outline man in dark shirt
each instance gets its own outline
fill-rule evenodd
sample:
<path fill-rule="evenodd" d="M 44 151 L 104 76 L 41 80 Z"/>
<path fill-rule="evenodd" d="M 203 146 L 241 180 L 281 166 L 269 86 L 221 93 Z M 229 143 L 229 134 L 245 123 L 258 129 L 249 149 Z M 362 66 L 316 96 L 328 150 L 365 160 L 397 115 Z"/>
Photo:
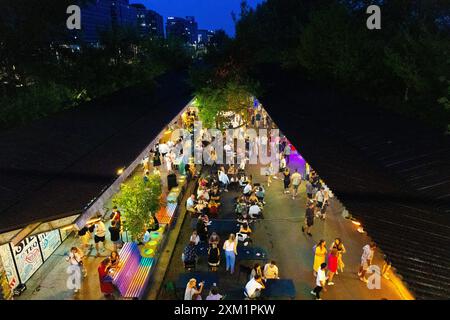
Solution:
<path fill-rule="evenodd" d="M 109 230 L 112 243 L 113 241 L 114 247 L 114 251 L 118 251 L 118 248 L 121 243 L 120 234 L 120 227 L 115 220 L 112 220 L 111 227 L 110 225 Z"/>
<path fill-rule="evenodd" d="M 311 232 L 310 232 L 312 225 L 313 227 L 314 219 L 314 202 L 313 200 L 309 200 L 307 208 L 306 208 L 304 225 L 302 227 L 302 232 L 306 232 L 308 236 L 312 236 Z"/>

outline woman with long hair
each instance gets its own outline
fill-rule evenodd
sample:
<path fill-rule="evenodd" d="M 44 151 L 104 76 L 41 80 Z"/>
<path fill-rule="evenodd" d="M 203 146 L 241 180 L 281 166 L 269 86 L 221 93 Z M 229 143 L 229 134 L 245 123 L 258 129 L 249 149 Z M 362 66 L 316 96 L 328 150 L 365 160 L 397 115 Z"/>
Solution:
<path fill-rule="evenodd" d="M 200 282 L 199 289 L 197 289 L 197 282 L 195 278 L 191 278 L 187 284 L 185 292 L 184 300 L 201 300 L 201 294 L 204 286 L 204 282 Z"/>
<path fill-rule="evenodd" d="M 338 265 L 338 253 L 337 249 L 333 248 L 331 251 L 331 252 L 328 257 L 328 272 L 329 270 L 328 277 L 328 285 L 334 285 L 333 279 L 335 274 L 336 274 Z"/>
<path fill-rule="evenodd" d="M 314 246 L 314 257 L 313 272 L 315 277 L 317 275 L 317 271 L 320 267 L 322 263 L 325 263 L 327 250 L 326 248 L 326 244 L 325 240 L 320 240 L 316 246 Z"/>
<path fill-rule="evenodd" d="M 236 254 L 237 256 L 237 240 L 234 234 L 230 234 L 229 238 L 225 242 L 223 246 L 223 250 L 225 251 L 226 265 L 226 271 L 230 271 L 232 275 L 234 273 Z"/>
<path fill-rule="evenodd" d="M 343 261 L 343 254 L 347 253 L 346 252 L 345 246 L 340 238 L 336 238 L 332 245 L 331 244 L 330 250 L 335 249 L 337 250 L 338 265 L 338 269 L 337 271 L 336 269 L 336 274 L 338 274 L 338 270 L 342 273 L 344 270 L 345 265 Z"/>
<path fill-rule="evenodd" d="M 98 270 L 100 285 L 101 292 L 103 293 L 106 298 L 113 298 L 114 287 L 112 283 L 112 279 L 110 275 L 109 274 L 109 270 L 111 266 L 111 263 L 110 258 L 105 258 L 100 264 L 98 268 Z"/>

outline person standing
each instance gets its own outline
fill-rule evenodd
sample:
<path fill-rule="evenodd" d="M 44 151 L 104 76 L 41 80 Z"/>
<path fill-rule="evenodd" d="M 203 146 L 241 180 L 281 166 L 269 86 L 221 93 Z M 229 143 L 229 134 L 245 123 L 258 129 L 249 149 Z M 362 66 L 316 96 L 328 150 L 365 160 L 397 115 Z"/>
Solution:
<path fill-rule="evenodd" d="M 290 176 L 291 176 L 289 168 L 286 167 L 283 172 L 284 191 L 284 194 L 288 194 L 290 193 L 289 189 L 290 181 L 291 181 Z"/>
<path fill-rule="evenodd" d="M 68 270 L 69 278 L 67 281 L 69 289 L 73 287 L 74 293 L 78 293 L 81 288 L 81 276 L 83 269 L 83 255 L 80 250 L 76 247 L 72 247 L 66 260 L 69 264 Z"/>
<path fill-rule="evenodd" d="M 236 238 L 234 234 L 230 234 L 229 238 L 225 242 L 223 246 L 223 250 L 225 251 L 226 265 L 226 271 L 230 271 L 232 275 L 234 273 L 236 254 L 237 256 L 237 242 Z"/>
<path fill-rule="evenodd" d="M 110 227 L 108 228 L 110 233 L 110 238 L 114 246 L 114 251 L 118 251 L 119 246 L 121 245 L 120 232 L 120 228 L 115 220 L 113 220 Z"/>
<path fill-rule="evenodd" d="M 118 206 L 114 206 L 111 215 L 111 220 L 116 222 L 117 227 L 120 229 L 121 223 L 121 214 L 117 207 Z"/>
<path fill-rule="evenodd" d="M 286 143 L 286 144 L 283 151 L 284 158 L 286 159 L 286 164 L 289 165 L 291 152 L 291 148 L 289 143 Z"/>
<path fill-rule="evenodd" d="M 364 246 L 363 249 L 363 253 L 361 259 L 361 264 L 359 270 L 358 275 L 361 281 L 368 283 L 368 281 L 365 277 L 365 275 L 369 267 L 372 263 L 373 258 L 375 249 L 376 249 L 376 243 L 372 241 L 371 243 Z"/>
<path fill-rule="evenodd" d="M 308 207 L 306 208 L 305 215 L 305 219 L 304 224 L 302 227 L 302 232 L 305 232 L 306 230 L 306 234 L 311 237 L 312 236 L 311 231 L 311 227 L 313 226 L 314 222 L 315 215 L 314 212 L 314 202 L 313 200 L 309 200 Z"/>
<path fill-rule="evenodd" d="M 338 253 L 337 249 L 333 248 L 331 251 L 331 252 L 328 257 L 328 272 L 329 270 L 328 277 L 328 285 L 330 286 L 334 285 L 333 279 L 335 274 L 336 274 L 338 265 Z"/>
<path fill-rule="evenodd" d="M 344 245 L 341 239 L 337 237 L 330 248 L 330 250 L 335 249 L 337 250 L 338 256 L 337 254 L 338 260 L 338 268 L 342 273 L 344 270 L 345 265 L 343 261 L 343 254 L 346 253 L 346 250 Z M 336 274 L 338 274 L 338 272 L 336 269 Z"/>
<path fill-rule="evenodd" d="M 200 239 L 199 235 L 198 235 L 196 230 L 193 230 L 193 232 L 191 236 L 190 237 L 190 242 L 193 242 L 195 245 L 196 246 L 200 243 Z"/>
<path fill-rule="evenodd" d="M 191 278 L 187 284 L 185 292 L 184 300 L 201 300 L 197 298 L 200 297 L 201 299 L 201 294 L 204 286 L 204 282 L 201 282 L 199 286 L 199 289 L 197 289 L 197 283 L 195 278 Z"/>
<path fill-rule="evenodd" d="M 213 243 L 208 249 L 208 264 L 212 272 L 218 271 L 217 270 L 220 263 L 220 249 L 218 248 L 216 243 Z"/>
<path fill-rule="evenodd" d="M 292 173 L 291 180 L 292 187 L 293 189 L 292 194 L 292 198 L 294 201 L 298 193 L 298 190 L 302 180 L 302 177 L 300 173 L 298 173 L 298 169 L 295 169 L 295 171 L 293 175 Z"/>
<path fill-rule="evenodd" d="M 101 219 L 101 216 L 99 221 L 95 223 L 94 236 L 94 240 L 97 254 L 95 255 L 98 257 L 100 256 L 99 245 L 99 243 L 102 243 L 102 250 L 105 250 L 105 243 L 106 229 L 105 225 Z"/>
<path fill-rule="evenodd" d="M 82 249 L 86 250 L 89 249 L 90 246 L 91 234 L 89 231 L 89 230 L 88 226 L 84 226 L 83 228 L 78 231 L 78 236 L 80 237 L 82 245 Z"/>
<path fill-rule="evenodd" d="M 306 182 L 306 189 L 307 199 L 311 200 L 313 199 L 314 189 L 313 185 L 312 184 L 308 179 Z"/>
<path fill-rule="evenodd" d="M 185 248 L 182 254 L 182 260 L 186 268 L 187 265 L 188 266 L 196 265 L 197 259 L 197 253 L 195 243 L 190 241 L 188 245 Z"/>
<path fill-rule="evenodd" d="M 320 240 L 318 244 L 314 247 L 314 258 L 313 271 L 315 277 L 317 273 L 317 272 L 320 268 L 321 264 L 325 262 L 326 258 L 327 249 L 326 248 L 326 244 L 325 240 Z"/>
<path fill-rule="evenodd" d="M 316 300 L 323 300 L 320 298 L 320 294 L 322 290 L 325 292 L 328 290 L 325 287 L 327 278 L 326 275 L 326 271 L 327 263 L 323 262 L 317 271 L 316 282 L 316 286 L 311 292 L 312 295 L 316 296 Z"/>

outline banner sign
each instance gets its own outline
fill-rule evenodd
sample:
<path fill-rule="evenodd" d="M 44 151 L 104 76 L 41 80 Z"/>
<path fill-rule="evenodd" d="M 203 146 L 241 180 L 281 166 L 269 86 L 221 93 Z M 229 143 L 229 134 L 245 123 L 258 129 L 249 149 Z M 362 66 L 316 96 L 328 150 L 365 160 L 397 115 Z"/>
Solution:
<path fill-rule="evenodd" d="M 58 229 L 48 232 L 42 233 L 38 235 L 38 237 L 44 261 L 46 261 L 50 256 L 58 247 L 61 243 L 61 241 L 60 234 Z"/>
<path fill-rule="evenodd" d="M 18 271 L 21 282 L 24 283 L 28 280 L 43 263 L 41 253 L 39 248 L 38 239 L 36 236 L 32 236 L 25 239 L 16 246 L 12 248 Z"/>
<path fill-rule="evenodd" d="M 8 278 L 9 285 L 12 289 L 16 288 L 19 284 L 20 283 L 16 269 L 14 263 L 13 257 L 8 243 L 0 246 L 0 257 L 3 263 L 3 267 L 6 274 L 7 280 Z"/>

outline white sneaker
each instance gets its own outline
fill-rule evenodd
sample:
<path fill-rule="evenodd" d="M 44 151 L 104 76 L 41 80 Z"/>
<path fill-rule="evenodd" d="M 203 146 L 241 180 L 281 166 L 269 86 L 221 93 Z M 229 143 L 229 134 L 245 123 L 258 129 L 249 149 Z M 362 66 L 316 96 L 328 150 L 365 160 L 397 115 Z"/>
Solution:
<path fill-rule="evenodd" d="M 328 282 L 329 287 L 330 286 L 333 286 L 334 284 L 334 282 Z"/>
<path fill-rule="evenodd" d="M 316 293 L 313 291 L 310 292 L 310 293 L 315 296 L 316 296 Z"/>

